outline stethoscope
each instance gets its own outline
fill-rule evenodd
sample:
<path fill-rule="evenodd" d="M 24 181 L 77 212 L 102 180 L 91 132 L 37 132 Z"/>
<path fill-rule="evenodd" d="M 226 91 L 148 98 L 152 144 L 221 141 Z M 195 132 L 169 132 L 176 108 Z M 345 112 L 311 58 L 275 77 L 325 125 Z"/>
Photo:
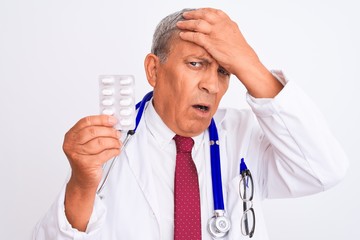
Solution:
<path fill-rule="evenodd" d="M 223 194 L 221 173 L 220 158 L 219 141 L 217 129 L 216 124 L 212 118 L 209 128 L 210 148 L 211 170 L 212 183 L 213 193 L 214 211 L 214 215 L 208 220 L 208 230 L 213 239 L 223 238 L 227 234 L 230 229 L 231 225 L 229 218 L 225 214 Z M 136 123 L 134 130 L 130 130 L 128 131 L 122 146 L 121 152 L 125 148 L 127 144 L 130 139 L 135 133 L 142 117 L 145 107 L 146 103 L 152 98 L 154 92 L 148 92 L 143 98 L 140 102 L 136 104 L 136 108 L 138 111 L 135 121 Z M 110 172 L 118 156 L 113 158 L 101 184 L 98 189 L 97 193 L 99 196 L 107 180 Z"/>

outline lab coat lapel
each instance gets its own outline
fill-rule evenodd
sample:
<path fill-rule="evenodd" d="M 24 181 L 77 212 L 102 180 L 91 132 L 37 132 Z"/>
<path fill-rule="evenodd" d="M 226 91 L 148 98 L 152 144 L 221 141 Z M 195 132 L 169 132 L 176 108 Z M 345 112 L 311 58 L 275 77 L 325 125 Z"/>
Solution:
<path fill-rule="evenodd" d="M 159 209 L 156 192 L 152 171 L 151 162 L 145 160 L 149 157 L 146 156 L 147 151 L 146 150 L 148 144 L 147 141 L 148 137 L 147 135 L 147 131 L 142 131 L 139 128 L 137 132 L 129 142 L 126 148 L 125 152 L 129 165 L 129 166 L 135 177 L 139 186 L 141 189 L 149 205 L 155 216 L 158 216 L 159 212 Z M 159 223 L 158 218 L 156 218 L 158 225 Z M 142 148 L 141 150 L 138 148 Z"/>

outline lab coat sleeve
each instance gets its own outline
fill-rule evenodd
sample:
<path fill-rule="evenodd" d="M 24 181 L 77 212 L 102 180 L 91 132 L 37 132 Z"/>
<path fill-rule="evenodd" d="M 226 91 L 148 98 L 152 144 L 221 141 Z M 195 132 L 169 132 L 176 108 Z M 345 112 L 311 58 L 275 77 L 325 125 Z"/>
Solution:
<path fill-rule="evenodd" d="M 92 214 L 87 227 L 86 232 L 81 232 L 76 229 L 72 228 L 71 224 L 68 221 L 65 214 L 64 200 L 65 198 L 65 185 L 62 191 L 59 196 L 56 202 L 52 205 L 50 209 L 45 216 L 37 225 L 33 233 L 33 240 L 50 240 L 48 239 L 57 240 L 101 240 L 101 226 L 105 219 L 106 209 L 101 200 L 97 195 L 96 197 L 94 207 Z"/>
<path fill-rule="evenodd" d="M 281 71 L 274 75 L 285 85 L 281 92 L 273 99 L 255 99 L 247 93 L 247 100 L 257 118 L 264 135 L 261 148 L 264 153 L 259 161 L 258 169 L 259 177 L 259 181 L 262 185 L 262 197 L 267 198 L 274 198 L 297 197 L 311 194 L 323 191 L 333 186 L 343 178 L 346 172 L 348 165 L 346 155 L 339 144 L 330 131 L 322 115 L 314 105 L 307 95 L 292 81 L 286 82 Z"/>

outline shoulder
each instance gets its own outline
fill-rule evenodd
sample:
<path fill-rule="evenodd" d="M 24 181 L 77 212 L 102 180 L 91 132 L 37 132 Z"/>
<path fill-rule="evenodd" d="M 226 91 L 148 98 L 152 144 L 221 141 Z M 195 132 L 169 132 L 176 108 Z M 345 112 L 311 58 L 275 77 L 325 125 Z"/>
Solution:
<path fill-rule="evenodd" d="M 254 114 L 251 110 L 252 109 L 245 109 L 223 108 L 219 108 L 215 115 L 214 114 L 214 119 L 217 125 L 222 127 L 222 129 L 229 130 L 239 127 L 248 127 L 252 126 L 257 123 L 257 121 Z"/>
<path fill-rule="evenodd" d="M 222 124 L 220 125 L 226 124 L 237 123 L 241 124 L 249 121 L 253 121 L 255 120 L 255 116 L 251 109 L 245 109 L 225 108 L 219 108 L 216 112 L 214 116 L 214 120 L 215 120 L 217 124 Z"/>

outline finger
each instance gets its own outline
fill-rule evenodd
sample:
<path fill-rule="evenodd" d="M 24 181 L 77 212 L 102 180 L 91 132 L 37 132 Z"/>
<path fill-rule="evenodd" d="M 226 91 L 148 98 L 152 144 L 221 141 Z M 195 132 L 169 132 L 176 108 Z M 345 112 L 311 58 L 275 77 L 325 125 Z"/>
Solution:
<path fill-rule="evenodd" d="M 113 138 L 118 139 L 121 137 L 121 132 L 111 127 L 95 126 L 90 126 L 82 129 L 79 132 L 75 133 L 75 142 L 76 142 L 80 144 L 84 144 L 96 138 L 101 137 L 109 137 Z"/>
<path fill-rule="evenodd" d="M 82 168 L 86 168 L 88 166 L 93 166 L 97 165 L 100 166 L 114 157 L 118 156 L 120 153 L 120 149 L 118 148 L 114 148 L 110 149 L 106 149 L 97 154 L 91 155 L 86 155 L 78 153 L 73 153 L 69 156 L 71 160 L 81 163 L 78 167 Z"/>
<path fill-rule="evenodd" d="M 98 138 L 97 138 L 90 141 L 85 144 L 79 145 L 78 146 L 77 152 L 80 154 L 87 155 L 96 155 L 106 150 L 113 149 L 120 149 L 122 144 L 121 143 L 118 139 L 102 137 Z"/>
<path fill-rule="evenodd" d="M 99 162 L 101 165 L 105 163 L 111 159 L 119 155 L 120 153 L 120 149 L 107 149 L 97 155 L 91 155 L 89 159 L 91 161 L 99 161 Z"/>
<path fill-rule="evenodd" d="M 73 126 L 71 130 L 77 132 L 82 129 L 86 127 L 93 126 L 106 126 L 110 127 L 114 126 L 117 122 L 117 120 L 115 117 L 106 115 L 95 115 L 93 116 L 89 116 L 85 117 L 80 120 Z"/>
<path fill-rule="evenodd" d="M 180 34 L 179 35 L 182 40 L 188 41 L 196 44 L 202 47 L 207 51 L 209 50 L 207 40 L 208 40 L 208 36 L 204 34 L 199 32 L 185 31 L 184 32 L 180 32 Z"/>
<path fill-rule="evenodd" d="M 191 20 L 181 21 L 177 22 L 177 27 L 181 29 L 181 30 L 185 30 L 199 32 L 206 34 L 210 34 L 211 32 L 212 27 L 211 26 L 207 21 L 200 19 L 196 20 Z"/>
<path fill-rule="evenodd" d="M 194 19 L 202 19 L 212 24 L 217 22 L 219 17 L 223 17 L 227 16 L 225 13 L 220 10 L 216 9 L 208 8 L 200 8 L 200 9 L 189 11 L 183 13 L 183 17 L 187 20 Z"/>

